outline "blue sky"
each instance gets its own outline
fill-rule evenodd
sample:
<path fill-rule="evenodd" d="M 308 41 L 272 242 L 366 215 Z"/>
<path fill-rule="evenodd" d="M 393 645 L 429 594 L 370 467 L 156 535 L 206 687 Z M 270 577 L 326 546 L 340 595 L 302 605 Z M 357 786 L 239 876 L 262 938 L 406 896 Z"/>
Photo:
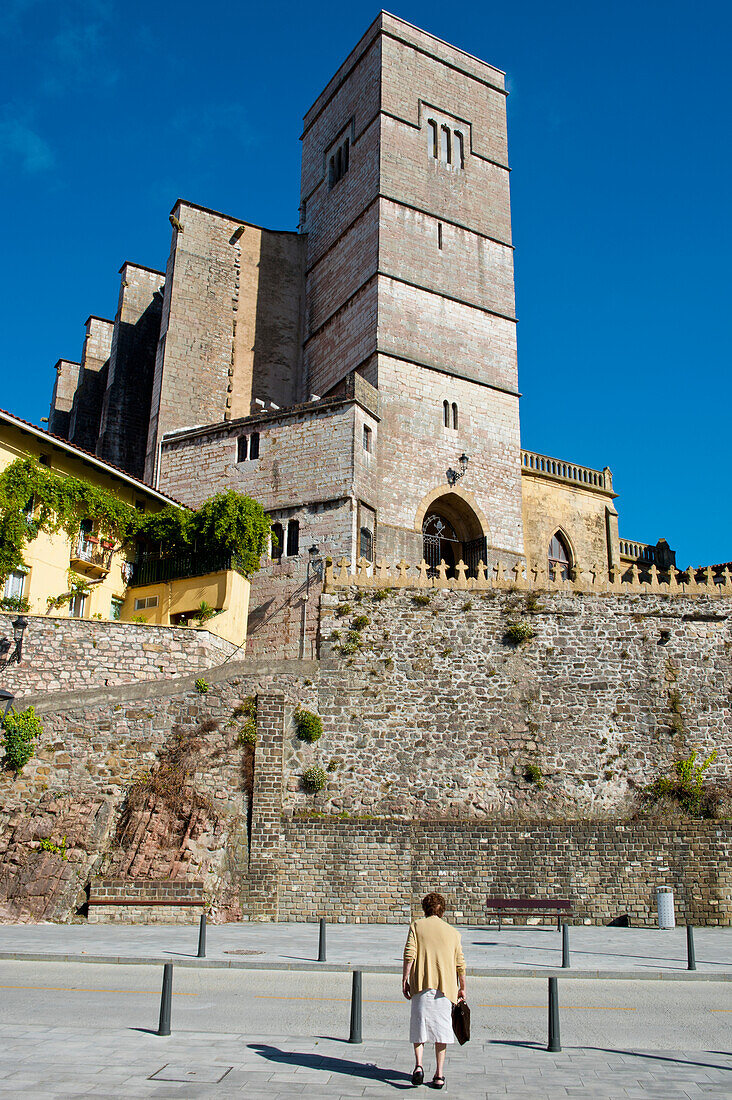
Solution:
<path fill-rule="evenodd" d="M 732 524 L 727 503 L 730 331 L 730 116 L 729 45 L 732 38 L 732 6 L 713 0 L 621 0 L 606 5 L 515 0 L 511 4 L 394 3 L 389 10 L 507 71 L 519 344 L 523 446 L 614 472 L 622 537 L 654 542 L 662 535 L 677 549 L 680 567 L 732 559 Z M 78 357 L 87 315 L 114 316 L 120 266 L 127 259 L 164 269 L 170 241 L 169 209 L 179 196 L 273 228 L 296 228 L 302 115 L 379 9 L 363 2 L 244 4 L 86 0 L 5 0 L 0 18 L 5 97 L 0 104 L 0 193 L 3 215 L 0 279 L 0 351 L 3 363 L 3 407 L 34 421 L 47 414 L 55 360 Z"/>

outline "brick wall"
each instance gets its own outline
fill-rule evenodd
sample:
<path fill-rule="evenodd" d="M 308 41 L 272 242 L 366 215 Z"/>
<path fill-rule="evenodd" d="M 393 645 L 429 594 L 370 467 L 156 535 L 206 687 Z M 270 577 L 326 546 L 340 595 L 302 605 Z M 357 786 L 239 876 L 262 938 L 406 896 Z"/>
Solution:
<path fill-rule="evenodd" d="M 279 920 L 310 920 L 325 915 L 328 919 L 375 923 L 404 923 L 421 912 L 420 901 L 427 891 L 439 890 L 448 900 L 450 918 L 464 924 L 486 925 L 485 896 L 569 897 L 573 902 L 572 922 L 604 924 L 627 913 L 633 926 L 656 924 L 656 887 L 669 885 L 674 890 L 677 920 L 702 925 L 732 925 L 732 826 L 729 822 L 675 825 L 554 822 L 530 819 L 497 823 L 368 821 L 347 823 L 296 820 L 286 822 L 285 841 L 288 857 L 283 866 L 279 894 Z"/>
<path fill-rule="evenodd" d="M 206 631 L 177 628 L 28 615 L 29 624 L 24 638 L 22 663 L 5 669 L 3 687 L 21 696 L 40 691 L 69 691 L 149 680 L 159 680 L 178 675 L 187 675 L 219 664 L 236 649 L 232 644 Z M 11 616 L 1 615 L 0 620 L 0 636 L 12 640 Z"/>

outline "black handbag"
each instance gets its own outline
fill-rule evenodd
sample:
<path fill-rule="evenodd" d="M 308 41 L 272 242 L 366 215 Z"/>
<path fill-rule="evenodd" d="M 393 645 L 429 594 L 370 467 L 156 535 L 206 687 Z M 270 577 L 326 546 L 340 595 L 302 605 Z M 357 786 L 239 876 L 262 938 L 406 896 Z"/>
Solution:
<path fill-rule="evenodd" d="M 470 1038 L 470 1008 L 464 999 L 452 1005 L 452 1023 L 453 1031 L 457 1040 L 460 1045 L 464 1045 Z"/>

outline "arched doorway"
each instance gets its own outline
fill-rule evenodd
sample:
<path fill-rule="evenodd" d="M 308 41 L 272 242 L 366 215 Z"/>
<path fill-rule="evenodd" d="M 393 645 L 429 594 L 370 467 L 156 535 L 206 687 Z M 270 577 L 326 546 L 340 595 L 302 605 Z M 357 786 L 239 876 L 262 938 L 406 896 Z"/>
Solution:
<path fill-rule="evenodd" d="M 436 575 L 440 562 L 444 561 L 448 569 L 448 576 L 454 576 L 457 563 L 462 560 L 468 569 L 468 576 L 477 577 L 478 562 L 487 560 L 487 541 L 478 517 L 468 503 L 455 493 L 447 493 L 434 500 L 427 509 L 422 523 L 423 555 L 428 566 L 430 575 Z"/>

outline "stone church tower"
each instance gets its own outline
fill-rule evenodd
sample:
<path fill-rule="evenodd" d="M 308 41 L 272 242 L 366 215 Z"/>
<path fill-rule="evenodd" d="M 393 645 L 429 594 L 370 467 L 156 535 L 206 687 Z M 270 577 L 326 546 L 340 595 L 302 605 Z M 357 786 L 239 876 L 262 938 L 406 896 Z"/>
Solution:
<path fill-rule="evenodd" d="M 383 12 L 363 37 L 304 117 L 300 230 L 306 234 L 304 368 L 309 393 L 334 394 L 353 371 L 377 388 L 379 422 L 371 440 L 377 495 L 378 554 L 418 561 L 422 554 L 422 528 L 447 531 L 486 560 L 497 550 L 505 561 L 522 556 L 521 483 L 515 320 L 504 75 L 500 71 Z M 461 472 L 460 455 L 469 459 L 464 476 L 451 487 L 445 471 Z"/>

